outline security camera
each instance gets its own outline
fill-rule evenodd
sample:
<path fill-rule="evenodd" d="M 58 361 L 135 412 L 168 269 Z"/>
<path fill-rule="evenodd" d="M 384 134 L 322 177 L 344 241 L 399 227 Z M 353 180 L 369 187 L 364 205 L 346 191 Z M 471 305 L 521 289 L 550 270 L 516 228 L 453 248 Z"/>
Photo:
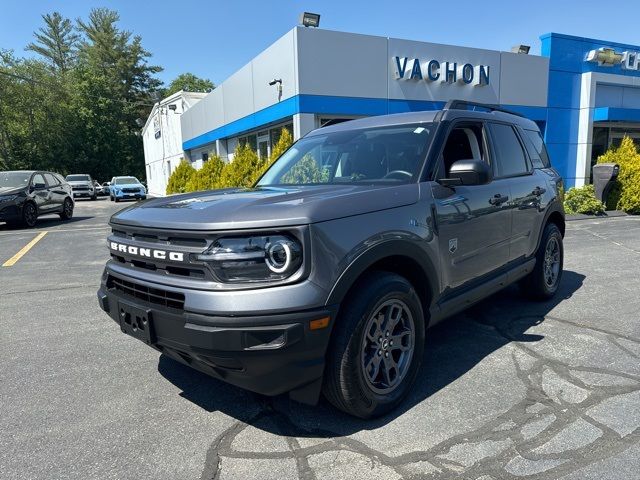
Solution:
<path fill-rule="evenodd" d="M 272 86 L 278 84 L 282 84 L 282 79 L 273 79 L 273 80 L 269 82 L 269 86 Z"/>

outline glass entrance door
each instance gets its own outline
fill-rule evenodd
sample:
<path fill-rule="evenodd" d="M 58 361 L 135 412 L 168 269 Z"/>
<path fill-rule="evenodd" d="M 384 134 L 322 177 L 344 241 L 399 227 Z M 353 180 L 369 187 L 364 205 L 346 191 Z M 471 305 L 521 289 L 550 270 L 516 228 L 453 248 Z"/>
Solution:
<path fill-rule="evenodd" d="M 264 135 L 259 135 L 257 139 L 258 149 L 258 154 L 261 159 L 265 159 L 269 157 L 269 153 L 270 148 L 269 141 L 269 137 L 268 133 Z"/>

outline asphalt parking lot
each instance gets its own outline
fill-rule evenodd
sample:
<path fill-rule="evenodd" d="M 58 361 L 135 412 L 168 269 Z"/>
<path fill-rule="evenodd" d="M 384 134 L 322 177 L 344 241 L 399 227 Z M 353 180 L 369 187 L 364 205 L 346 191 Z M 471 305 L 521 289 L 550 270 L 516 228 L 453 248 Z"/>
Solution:
<path fill-rule="evenodd" d="M 290 402 L 287 398 L 266 398 L 234 388 L 184 367 L 127 336 L 98 307 L 95 294 L 107 255 L 105 240 L 108 216 L 125 205 L 102 200 L 77 202 L 74 220 L 63 224 L 57 217 L 42 217 L 35 230 L 11 229 L 0 223 L 0 266 L 42 232 L 48 232 L 12 266 L 0 267 L 0 479 L 335 479 L 456 478 L 489 480 L 506 478 L 567 479 L 638 479 L 640 459 L 640 217 L 572 221 L 567 226 L 565 272 L 557 299 L 544 305 L 525 301 L 514 286 L 429 331 L 421 378 L 398 412 L 374 421 L 359 421 L 340 413 L 324 402 L 314 408 Z"/>

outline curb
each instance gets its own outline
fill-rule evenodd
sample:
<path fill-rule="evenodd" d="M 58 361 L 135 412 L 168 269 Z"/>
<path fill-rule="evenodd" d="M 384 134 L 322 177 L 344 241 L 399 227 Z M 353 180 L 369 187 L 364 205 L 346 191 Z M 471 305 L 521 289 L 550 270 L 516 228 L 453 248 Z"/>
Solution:
<path fill-rule="evenodd" d="M 582 214 L 566 215 L 565 220 L 568 221 L 591 220 L 596 219 L 605 219 L 623 217 L 629 216 L 628 214 L 622 211 L 615 210 L 611 211 L 607 211 L 603 214 L 599 215 L 592 215 Z"/>

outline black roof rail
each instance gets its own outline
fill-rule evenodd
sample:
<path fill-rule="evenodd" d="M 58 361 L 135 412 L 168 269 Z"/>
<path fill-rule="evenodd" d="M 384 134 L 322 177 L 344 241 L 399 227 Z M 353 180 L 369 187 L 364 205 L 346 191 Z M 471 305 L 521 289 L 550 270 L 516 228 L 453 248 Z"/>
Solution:
<path fill-rule="evenodd" d="M 447 102 L 443 108 L 443 110 L 468 110 L 468 107 L 478 108 L 482 108 L 491 111 L 497 111 L 513 115 L 520 117 L 526 118 L 525 116 L 519 113 L 503 108 L 498 105 L 491 104 L 487 104 L 476 102 L 461 100 L 452 99 Z"/>

